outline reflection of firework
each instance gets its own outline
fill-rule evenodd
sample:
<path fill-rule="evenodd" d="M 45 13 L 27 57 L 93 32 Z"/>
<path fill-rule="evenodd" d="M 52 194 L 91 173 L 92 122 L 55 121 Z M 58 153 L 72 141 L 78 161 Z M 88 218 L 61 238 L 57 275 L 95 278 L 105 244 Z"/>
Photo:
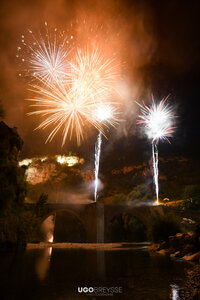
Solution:
<path fill-rule="evenodd" d="M 47 84 L 50 82 L 57 80 L 67 81 L 70 69 L 70 65 L 68 61 L 68 56 L 71 50 L 70 42 L 73 36 L 68 37 L 64 32 L 60 33 L 55 28 L 53 33 L 50 33 L 47 26 L 47 24 L 45 21 L 46 32 L 43 36 L 40 32 L 38 37 L 35 36 L 31 30 L 28 30 L 29 35 L 25 43 L 25 35 L 22 36 L 22 43 L 26 50 L 26 59 L 22 58 L 22 62 L 26 62 L 28 70 L 26 75 L 30 75 L 33 78 L 38 78 L 42 80 L 43 84 Z M 18 47 L 18 52 L 22 50 L 21 47 Z M 19 54 L 16 55 L 19 57 Z"/>
<path fill-rule="evenodd" d="M 152 104 L 149 108 L 145 103 L 142 107 L 139 103 L 139 105 L 141 108 L 141 114 L 139 117 L 138 124 L 144 125 L 147 136 L 151 139 L 152 143 L 152 156 L 153 160 L 154 180 L 156 192 L 156 203 L 159 204 L 159 190 L 158 177 L 159 173 L 158 164 L 158 149 L 157 145 L 159 140 L 166 140 L 169 142 L 168 138 L 172 137 L 176 127 L 173 125 L 175 116 L 174 115 L 173 108 L 166 103 L 168 97 L 161 100 L 159 104 L 155 104 L 154 98 Z"/>

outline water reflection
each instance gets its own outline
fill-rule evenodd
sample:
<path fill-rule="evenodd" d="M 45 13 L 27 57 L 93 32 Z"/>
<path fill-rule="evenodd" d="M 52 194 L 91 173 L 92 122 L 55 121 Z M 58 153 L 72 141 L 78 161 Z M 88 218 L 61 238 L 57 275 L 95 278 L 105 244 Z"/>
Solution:
<path fill-rule="evenodd" d="M 176 261 L 164 256 L 151 255 L 144 249 L 137 246 L 133 249 L 109 250 L 62 249 L 49 247 L 44 249 L 30 249 L 25 251 L 25 253 L 17 255 L 9 265 L 7 255 L 0 262 L 0 299 L 8 300 L 13 299 L 28 300 L 50 300 L 93 299 L 85 294 L 78 294 L 78 286 L 105 287 L 119 286 L 123 288 L 123 293 L 119 295 L 115 295 L 113 299 L 132 300 L 153 300 L 157 299 L 162 300 L 178 300 L 179 289 L 183 286 L 184 275 L 184 270 L 188 265 L 186 262 Z"/>
<path fill-rule="evenodd" d="M 97 251 L 97 271 L 99 275 L 99 278 L 102 278 L 100 279 L 105 280 L 105 252 L 100 250 L 101 251 Z"/>
<path fill-rule="evenodd" d="M 171 286 L 172 290 L 172 300 L 179 300 L 180 299 L 179 296 L 179 288 L 176 284 L 172 284 Z"/>
<path fill-rule="evenodd" d="M 48 247 L 50 248 L 41 249 L 41 253 L 37 260 L 35 264 L 35 268 L 37 276 L 38 276 L 39 280 L 44 280 L 46 276 L 50 266 L 50 260 L 52 252 L 52 247 Z"/>
<path fill-rule="evenodd" d="M 40 230 L 41 228 L 41 235 L 42 235 L 41 237 L 43 241 L 52 243 L 54 238 L 55 219 L 55 216 L 53 215 L 51 215 L 48 217 L 42 222 L 41 226 Z"/>

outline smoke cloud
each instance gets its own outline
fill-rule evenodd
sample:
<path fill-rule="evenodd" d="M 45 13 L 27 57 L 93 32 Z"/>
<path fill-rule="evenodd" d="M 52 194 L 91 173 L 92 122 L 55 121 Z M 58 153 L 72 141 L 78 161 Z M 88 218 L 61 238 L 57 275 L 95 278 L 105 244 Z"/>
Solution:
<path fill-rule="evenodd" d="M 6 112 L 6 121 L 10 127 L 16 126 L 25 143 L 23 152 L 23 156 L 31 156 L 37 154 L 45 154 L 62 153 L 69 149 L 79 152 L 74 142 L 68 142 L 62 150 L 60 144 L 61 136 L 57 137 L 51 144 L 44 144 L 48 131 L 32 131 L 38 125 L 36 118 L 27 117 L 28 105 L 26 101 L 27 95 L 27 83 L 25 79 L 19 77 L 19 63 L 16 58 L 16 50 L 22 36 L 29 28 L 35 32 L 42 29 L 45 21 L 52 27 L 68 31 L 72 23 L 72 30 L 75 35 L 77 44 L 82 45 L 89 43 L 94 46 L 97 40 L 106 55 L 115 55 L 120 64 L 120 77 L 117 87 L 120 93 L 123 113 L 121 125 L 112 132 L 113 140 L 135 133 L 135 122 L 138 109 L 134 102 L 149 98 L 156 85 L 154 81 L 163 82 L 163 69 L 174 76 L 186 72 L 193 66 L 198 63 L 198 54 L 195 45 L 196 41 L 195 37 L 197 24 L 195 10 L 198 11 L 195 1 L 192 10 L 190 4 L 185 5 L 171 1 L 162 4 L 162 8 L 153 1 L 103 0 L 91 1 L 71 0 L 35 0 L 27 1 L 23 0 L 13 1 L 1 0 L 1 16 L 0 21 L 1 35 L 0 60 L 1 64 L 0 85 L 2 102 Z M 171 91 L 165 86 L 158 89 L 158 95 L 165 96 Z M 94 143 L 95 133 L 88 137 L 87 148 Z M 194 22 L 190 22 L 192 15 Z"/>

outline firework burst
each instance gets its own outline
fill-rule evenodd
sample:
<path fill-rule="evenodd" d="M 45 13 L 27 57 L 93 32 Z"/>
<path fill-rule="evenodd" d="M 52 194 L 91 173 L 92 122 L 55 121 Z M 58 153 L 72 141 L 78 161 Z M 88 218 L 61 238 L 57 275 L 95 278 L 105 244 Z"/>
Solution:
<path fill-rule="evenodd" d="M 45 24 L 45 34 L 41 35 L 40 31 L 36 36 L 32 30 L 28 30 L 28 34 L 25 41 L 25 35 L 22 35 L 22 43 L 25 50 L 25 59 L 23 56 L 21 60 L 26 66 L 26 75 L 31 77 L 33 79 L 39 79 L 43 84 L 47 85 L 54 81 L 65 81 L 69 80 L 70 66 L 69 62 L 68 57 L 72 49 L 71 42 L 74 36 L 70 36 L 63 32 L 58 32 L 57 28 L 50 32 L 48 28 L 46 21 Z M 18 54 L 23 53 L 21 47 L 18 47 L 18 52 L 17 57 L 22 57 Z"/>
<path fill-rule="evenodd" d="M 99 103 L 95 109 L 93 116 L 95 120 L 96 120 L 99 122 L 104 124 L 104 126 L 109 127 L 109 126 L 114 127 L 116 127 L 119 123 L 121 120 L 119 116 L 120 114 L 119 109 L 119 105 L 116 103 L 111 102 L 109 103 Z"/>
<path fill-rule="evenodd" d="M 44 78 L 38 78 L 39 84 L 32 84 L 30 90 L 35 93 L 35 97 L 30 100 L 35 102 L 30 106 L 35 109 L 28 115 L 41 115 L 45 120 L 35 129 L 44 129 L 52 125 L 54 128 L 49 135 L 46 142 L 51 141 L 60 130 L 62 130 L 63 138 L 62 146 L 65 144 L 67 136 L 69 135 L 71 140 L 74 131 L 76 135 L 77 141 L 79 145 L 84 138 L 84 127 L 88 124 L 93 126 L 104 135 L 105 135 L 103 127 L 109 125 L 114 126 L 117 124 L 118 120 L 116 112 L 117 108 L 112 106 L 113 103 L 108 101 L 112 87 L 112 74 L 113 67 L 110 66 L 111 62 L 106 62 L 102 68 L 99 63 L 103 61 L 103 57 L 100 58 L 96 51 L 91 53 L 91 57 L 87 51 L 87 56 L 78 54 L 78 65 L 72 65 L 71 79 L 67 84 L 61 80 L 57 80 L 54 82 L 49 82 L 47 86 L 43 84 Z M 111 117 L 107 118 L 105 114 L 108 114 L 108 110 Z M 101 73 L 102 69 L 105 74 L 105 78 Z M 99 120 L 99 114 L 101 114 L 101 118 Z M 109 77 L 110 87 L 108 82 Z"/>
<path fill-rule="evenodd" d="M 96 102 L 103 101 L 103 102 L 108 101 L 109 98 L 114 89 L 114 85 L 116 81 L 117 73 L 117 65 L 113 59 L 106 59 L 100 52 L 97 48 L 93 48 L 90 52 L 88 48 L 85 50 L 77 50 L 77 54 L 72 64 L 72 86 L 73 92 L 77 93 L 80 97 L 84 96 L 88 97 L 88 96 Z"/>
<path fill-rule="evenodd" d="M 152 98 L 152 104 L 150 107 L 144 104 L 143 106 L 139 104 L 138 104 L 141 108 L 141 114 L 139 115 L 139 119 L 137 123 L 143 125 L 148 138 L 152 140 L 152 142 L 156 141 L 157 142 L 160 140 L 167 140 L 169 143 L 169 138 L 171 137 L 174 132 L 176 128 L 173 124 L 174 124 L 174 120 L 175 118 L 173 108 L 167 103 L 166 102 L 168 98 L 169 97 L 167 97 L 163 99 L 157 104 L 156 105 L 154 98 Z"/>
<path fill-rule="evenodd" d="M 156 204 L 159 205 L 159 182 L 158 184 L 159 176 L 159 172 L 158 163 L 159 159 L 158 154 L 158 148 L 157 143 L 158 145 L 159 140 L 165 140 L 169 142 L 169 140 L 172 136 L 175 131 L 174 120 L 175 118 L 173 108 L 167 102 L 168 96 L 160 101 L 157 105 L 152 97 L 152 104 L 150 107 L 144 104 L 143 106 L 138 104 L 141 108 L 141 115 L 139 115 L 139 119 L 137 123 L 143 126 L 148 137 L 152 142 L 152 158 L 153 162 L 154 180 L 156 195 Z"/>
<path fill-rule="evenodd" d="M 84 137 L 83 132 L 83 128 L 86 124 L 85 123 L 89 123 L 102 132 L 103 130 L 102 126 L 97 122 L 93 116 L 94 106 L 94 102 L 90 100 L 90 98 L 83 97 L 79 98 L 74 95 L 61 83 L 57 84 L 49 84 L 48 87 L 43 87 L 36 85 L 31 85 L 31 90 L 35 93 L 35 97 L 29 100 L 35 102 L 30 106 L 35 109 L 27 115 L 40 115 L 44 117 L 44 121 L 35 129 L 44 129 L 51 126 L 54 126 L 54 128 L 49 135 L 46 141 L 47 142 L 52 140 L 61 128 L 62 130 L 63 137 L 62 146 L 65 144 L 67 136 L 69 135 L 71 140 L 74 131 L 75 131 L 78 145 L 80 145 L 81 141 Z"/>

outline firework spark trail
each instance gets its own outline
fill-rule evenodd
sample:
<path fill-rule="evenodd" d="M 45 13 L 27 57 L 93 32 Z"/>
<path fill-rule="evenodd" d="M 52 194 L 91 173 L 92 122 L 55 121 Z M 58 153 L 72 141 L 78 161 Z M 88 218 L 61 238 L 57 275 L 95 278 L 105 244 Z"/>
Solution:
<path fill-rule="evenodd" d="M 102 138 L 102 134 L 100 131 L 97 138 L 97 141 L 95 145 L 95 169 L 94 171 L 95 175 L 95 179 L 94 183 L 95 185 L 94 194 L 94 198 L 96 202 L 98 198 L 98 194 L 97 191 L 98 193 L 99 176 L 99 172 L 100 158 L 101 150 Z"/>
<path fill-rule="evenodd" d="M 159 204 L 159 188 L 158 177 L 159 173 L 158 164 L 158 148 L 157 143 L 158 145 L 159 140 L 165 140 L 169 142 L 169 138 L 171 137 L 177 127 L 173 126 L 175 117 L 174 115 L 173 108 L 166 103 L 168 96 L 160 101 L 157 105 L 152 97 L 152 104 L 149 108 L 145 103 L 143 106 L 138 103 L 141 108 L 141 115 L 139 115 L 139 119 L 137 123 L 144 126 L 145 131 L 148 137 L 152 142 L 152 158 L 153 162 L 154 180 L 155 187 L 156 193 L 156 203 Z"/>
<path fill-rule="evenodd" d="M 104 124 L 104 126 L 109 126 L 106 124 L 108 124 L 113 127 L 114 127 L 118 124 L 120 120 L 117 116 L 119 114 L 116 110 L 116 108 L 112 106 L 113 105 L 107 103 L 106 105 L 102 103 L 97 107 L 97 108 L 94 115 L 95 115 L 95 120 L 96 118 L 99 122 Z M 94 192 L 94 198 L 96 202 L 98 198 L 98 194 L 99 174 L 99 169 L 101 152 L 102 138 L 102 133 L 100 130 L 95 145 L 95 166 L 94 170 L 95 178 L 94 183 L 95 187 Z"/>
<path fill-rule="evenodd" d="M 153 162 L 154 178 L 154 182 L 156 190 L 156 204 L 159 205 L 159 189 L 158 178 L 159 174 L 158 161 L 159 161 L 158 154 L 158 149 L 157 144 L 158 143 L 154 142 L 152 144 L 152 154 Z"/>

